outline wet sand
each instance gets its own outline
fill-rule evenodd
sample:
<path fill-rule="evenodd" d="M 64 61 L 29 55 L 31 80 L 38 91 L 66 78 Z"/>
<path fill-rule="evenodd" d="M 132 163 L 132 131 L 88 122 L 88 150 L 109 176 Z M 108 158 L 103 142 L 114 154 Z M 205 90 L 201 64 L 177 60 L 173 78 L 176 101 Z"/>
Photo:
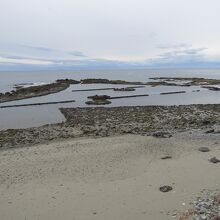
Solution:
<path fill-rule="evenodd" d="M 218 189 L 220 184 L 219 169 L 219 164 L 213 164 L 208 161 L 213 156 L 220 157 L 220 134 L 206 134 L 202 131 L 191 131 L 187 132 L 177 133 L 172 138 L 158 138 L 150 136 L 126 135 L 114 137 L 92 138 L 78 138 L 60 141 L 54 141 L 47 144 L 41 144 L 30 147 L 3 149 L 0 152 L 0 207 L 1 219 L 7 220 L 34 219 L 67 219 L 86 220 L 97 219 L 114 220 L 178 219 L 180 213 L 190 207 L 190 204 L 203 189 Z M 159 192 L 159 187 L 163 185 L 169 185 L 173 187 L 172 191 L 165 193 Z M 210 152 L 205 153 L 199 152 L 198 147 L 210 147 Z M 169 155 L 171 159 L 164 160 L 160 158 Z"/>

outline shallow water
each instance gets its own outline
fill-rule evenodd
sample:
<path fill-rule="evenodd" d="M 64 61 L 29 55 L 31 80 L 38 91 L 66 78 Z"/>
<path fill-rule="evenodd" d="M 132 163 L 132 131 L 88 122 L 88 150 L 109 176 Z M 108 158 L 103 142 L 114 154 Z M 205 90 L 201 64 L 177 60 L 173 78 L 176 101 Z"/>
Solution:
<path fill-rule="evenodd" d="M 98 94 L 99 95 L 107 95 L 114 96 L 147 94 L 151 95 L 147 97 L 140 97 L 111 100 L 112 104 L 104 107 L 123 106 L 132 106 L 137 105 L 141 106 L 146 105 L 173 105 L 196 104 L 215 104 L 220 103 L 220 92 L 212 91 L 195 86 L 187 87 L 160 86 L 156 87 L 147 86 L 143 88 L 139 88 L 132 92 L 117 92 L 112 90 L 102 91 L 94 91 L 72 92 L 72 90 L 82 89 L 103 88 L 107 88 L 112 87 L 116 88 L 127 87 L 124 85 L 103 85 L 99 84 L 87 85 L 77 84 L 79 85 L 73 85 L 64 91 L 46 96 L 38 97 L 5 103 L 0 104 L 0 106 L 6 105 L 25 104 L 40 102 L 45 102 L 71 100 L 76 100 L 76 103 L 57 104 L 53 105 L 35 106 L 0 109 L 0 130 L 3 130 L 11 128 L 24 128 L 43 125 L 45 124 L 61 122 L 65 120 L 64 116 L 60 113 L 59 108 L 62 107 L 86 107 L 87 96 Z M 210 78 L 220 78 L 220 69 L 205 69 L 201 70 L 197 69 L 187 69 L 167 70 L 139 70 L 95 71 L 84 71 L 62 72 L 7 72 L 9 73 L 0 72 L 1 81 L 0 82 L 0 91 L 10 91 L 13 87 L 14 84 L 25 83 L 46 83 L 54 81 L 59 78 L 70 78 L 74 79 L 91 78 L 123 79 L 129 81 L 140 81 L 144 82 L 149 81 L 149 77 L 164 76 L 199 77 Z M 182 94 L 162 95 L 158 94 L 161 92 L 172 92 L 174 91 L 185 91 L 187 92 Z M 198 89 L 200 89 L 200 92 L 191 92 Z"/>

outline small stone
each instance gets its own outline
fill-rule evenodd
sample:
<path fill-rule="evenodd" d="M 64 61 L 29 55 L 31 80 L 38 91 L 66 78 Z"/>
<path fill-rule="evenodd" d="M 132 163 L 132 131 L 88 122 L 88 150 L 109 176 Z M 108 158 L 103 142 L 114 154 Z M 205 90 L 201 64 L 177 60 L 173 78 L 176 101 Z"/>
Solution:
<path fill-rule="evenodd" d="M 198 150 L 201 152 L 209 152 L 211 150 L 209 148 L 205 147 L 200 147 Z"/>
<path fill-rule="evenodd" d="M 215 157 L 214 157 L 209 160 L 209 161 L 213 163 L 219 163 L 220 161 L 220 160 Z"/>
<path fill-rule="evenodd" d="M 167 185 L 163 186 L 159 188 L 161 192 L 168 192 L 172 190 L 173 188 L 170 186 Z"/>

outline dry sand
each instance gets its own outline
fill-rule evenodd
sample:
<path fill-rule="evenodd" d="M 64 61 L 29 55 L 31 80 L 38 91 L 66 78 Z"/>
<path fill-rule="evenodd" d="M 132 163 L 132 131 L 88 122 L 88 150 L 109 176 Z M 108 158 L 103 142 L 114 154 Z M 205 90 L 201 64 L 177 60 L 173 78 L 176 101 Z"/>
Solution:
<path fill-rule="evenodd" d="M 32 220 L 37 219 L 44 220 L 58 220 L 62 219 L 69 220 L 90 220 L 94 219 L 105 220 L 154 220 L 179 219 L 174 215 L 187 209 L 189 205 L 203 189 L 219 189 L 220 179 L 220 164 L 212 164 L 207 160 L 214 156 L 220 158 L 220 135 L 208 135 L 180 133 L 171 138 L 158 138 L 135 135 L 127 135 L 115 137 L 73 139 L 28 147 L 13 149 L 0 150 L 0 220 Z M 163 194 L 158 188 L 163 185 L 171 185 L 173 190 Z M 207 153 L 199 152 L 197 148 L 206 146 L 212 150 Z M 161 160 L 161 156 L 171 155 L 173 159 Z"/>

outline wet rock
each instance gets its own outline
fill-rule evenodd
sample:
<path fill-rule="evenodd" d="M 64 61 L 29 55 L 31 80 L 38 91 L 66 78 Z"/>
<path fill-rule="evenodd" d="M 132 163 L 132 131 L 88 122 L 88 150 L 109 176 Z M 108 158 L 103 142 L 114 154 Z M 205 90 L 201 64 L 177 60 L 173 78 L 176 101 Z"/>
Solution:
<path fill-rule="evenodd" d="M 171 186 L 165 185 L 163 186 L 162 186 L 158 189 L 162 192 L 168 192 L 172 190 L 173 188 Z"/>
<path fill-rule="evenodd" d="M 211 150 L 207 147 L 200 147 L 198 150 L 201 152 L 209 152 Z"/>
<path fill-rule="evenodd" d="M 209 161 L 213 163 L 219 163 L 220 161 L 220 160 L 215 157 L 214 157 L 209 160 Z"/>

